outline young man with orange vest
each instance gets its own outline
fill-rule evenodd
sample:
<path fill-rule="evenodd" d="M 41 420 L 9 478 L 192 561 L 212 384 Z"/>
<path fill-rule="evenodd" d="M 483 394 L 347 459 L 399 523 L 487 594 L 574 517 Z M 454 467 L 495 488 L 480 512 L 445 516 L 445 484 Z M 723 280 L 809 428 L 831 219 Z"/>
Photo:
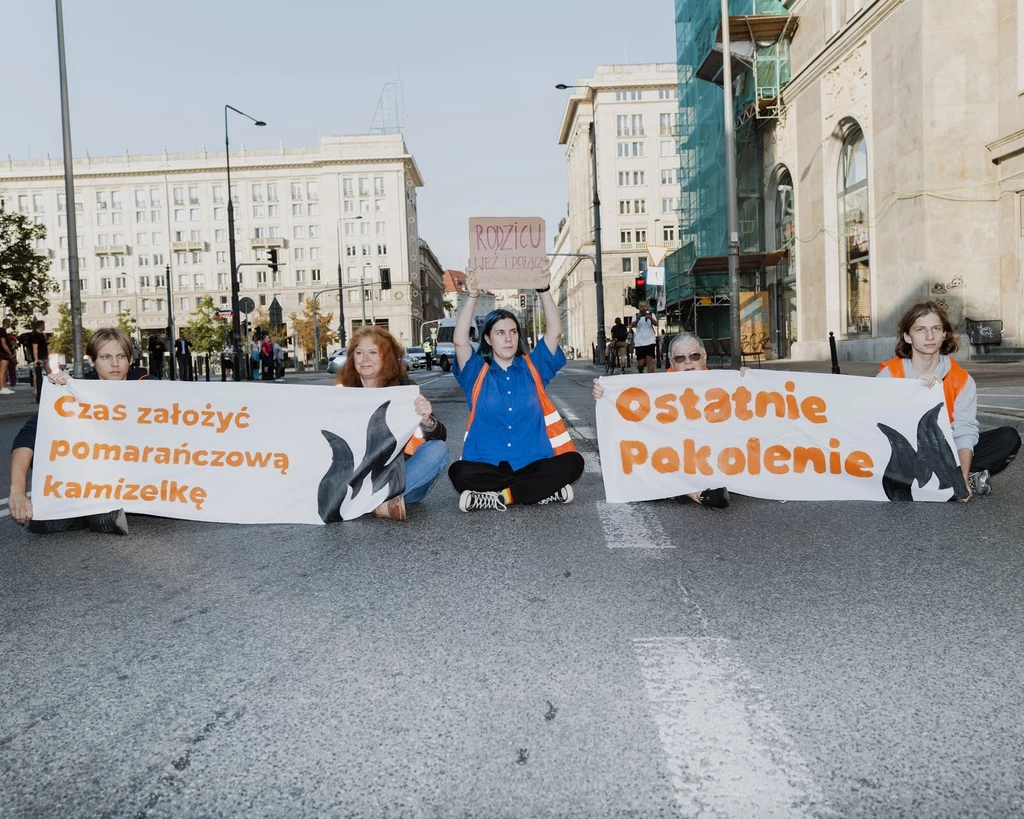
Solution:
<path fill-rule="evenodd" d="M 475 272 L 468 270 L 466 278 L 468 296 L 460 312 L 453 333 L 456 356 L 454 374 L 467 397 L 470 409 L 462 459 L 450 465 L 449 476 L 460 497 L 460 509 L 465 512 L 486 509 L 505 510 L 509 504 L 569 503 L 573 500 L 572 484 L 583 474 L 584 462 L 574 446 L 562 419 L 545 392 L 545 386 L 567 362 L 558 342 L 563 326 L 548 285 L 538 290 L 546 321 L 546 333 L 531 352 L 527 350 L 516 315 L 508 310 L 494 310 L 485 317 L 479 350 L 474 350 L 469 339 L 474 307 L 481 290 Z"/>
<path fill-rule="evenodd" d="M 896 357 L 880 364 L 879 378 L 919 378 L 927 387 L 942 382 L 945 402 L 962 470 L 969 492 L 966 502 L 974 495 L 986 495 L 992 492 L 990 477 L 1004 470 L 1016 456 L 1021 444 L 1021 437 L 1015 429 L 1006 426 L 980 433 L 977 417 L 977 390 L 973 378 L 950 356 L 959 349 L 959 341 L 946 312 L 939 303 L 929 300 L 916 303 L 900 317 L 898 324 L 898 337 L 895 349 Z"/>

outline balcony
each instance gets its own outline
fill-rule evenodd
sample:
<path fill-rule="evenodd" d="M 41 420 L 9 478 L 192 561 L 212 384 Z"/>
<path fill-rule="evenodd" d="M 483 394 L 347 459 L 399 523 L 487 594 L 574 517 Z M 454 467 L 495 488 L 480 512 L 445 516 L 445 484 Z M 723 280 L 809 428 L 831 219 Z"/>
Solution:
<path fill-rule="evenodd" d="M 285 241 L 283 237 L 255 237 L 250 240 L 251 247 L 254 249 L 277 248 L 281 248 L 285 247 Z"/>
<path fill-rule="evenodd" d="M 188 241 L 171 242 L 172 251 L 177 252 L 204 252 L 208 250 L 208 243 L 198 240 L 186 240 Z"/>
<path fill-rule="evenodd" d="M 94 246 L 94 255 L 130 255 L 131 251 L 130 247 L 124 244 L 120 244 L 118 245 L 100 245 Z"/>

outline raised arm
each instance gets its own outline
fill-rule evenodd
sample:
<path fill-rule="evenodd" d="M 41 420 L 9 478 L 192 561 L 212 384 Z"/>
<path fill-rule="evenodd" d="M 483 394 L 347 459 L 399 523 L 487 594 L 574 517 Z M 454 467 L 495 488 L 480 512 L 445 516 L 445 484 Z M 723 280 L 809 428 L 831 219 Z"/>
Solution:
<path fill-rule="evenodd" d="M 544 283 L 542 287 L 543 292 L 539 292 L 540 301 L 543 308 L 545 319 L 545 330 L 544 339 L 551 353 L 556 353 L 563 330 L 560 314 L 553 298 L 550 288 L 550 268 L 545 273 Z"/>
<path fill-rule="evenodd" d="M 456 358 L 460 368 L 464 368 L 472 356 L 473 350 L 470 340 L 470 329 L 472 325 L 477 301 L 480 294 L 479 282 L 474 270 L 468 268 L 466 274 L 467 297 L 458 315 L 456 324 L 453 331 L 453 340 L 456 354 Z"/>

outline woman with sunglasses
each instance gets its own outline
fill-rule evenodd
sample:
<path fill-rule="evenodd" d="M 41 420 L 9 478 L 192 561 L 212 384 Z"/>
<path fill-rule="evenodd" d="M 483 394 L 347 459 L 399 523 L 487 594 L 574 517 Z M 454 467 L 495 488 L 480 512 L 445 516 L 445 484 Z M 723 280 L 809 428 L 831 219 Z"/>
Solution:
<path fill-rule="evenodd" d="M 706 351 L 703 341 L 695 335 L 685 331 L 676 335 L 669 345 L 668 351 L 669 367 L 667 372 L 682 372 L 703 371 L 708 369 Z M 722 487 L 714 489 L 707 489 L 674 498 L 681 502 L 687 497 L 707 508 L 725 508 L 729 506 L 730 498 L 727 488 Z M 596 402 L 604 396 L 604 388 L 600 385 L 599 380 L 594 378 L 592 396 Z M 744 374 L 747 368 L 740 368 L 740 374 Z"/>
<path fill-rule="evenodd" d="M 460 493 L 460 509 L 465 512 L 486 509 L 505 510 L 509 504 L 570 503 L 573 499 L 572 484 L 584 473 L 584 459 L 577 453 L 563 422 L 544 388 L 567 361 L 558 343 L 562 330 L 561 317 L 551 295 L 548 272 L 544 286 L 538 290 L 546 322 L 546 332 L 532 352 L 527 349 L 517 317 L 510 310 L 496 309 L 485 317 L 478 351 L 470 344 L 470 329 L 480 288 L 475 272 L 468 269 L 466 279 L 468 297 L 459 314 L 453 333 L 456 355 L 454 374 L 467 398 L 470 410 L 462 459 L 452 464 L 448 473 L 455 489 Z"/>

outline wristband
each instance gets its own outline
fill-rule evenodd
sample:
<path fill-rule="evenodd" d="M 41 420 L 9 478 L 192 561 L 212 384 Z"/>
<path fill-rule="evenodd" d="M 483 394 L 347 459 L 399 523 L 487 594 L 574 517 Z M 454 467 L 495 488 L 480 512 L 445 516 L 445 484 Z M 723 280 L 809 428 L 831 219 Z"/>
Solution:
<path fill-rule="evenodd" d="M 543 288 L 537 289 L 536 290 L 537 293 L 542 293 L 550 291 L 550 283 L 549 285 Z"/>
<path fill-rule="evenodd" d="M 467 292 L 467 297 L 470 298 L 478 298 L 479 294 L 468 294 Z"/>

